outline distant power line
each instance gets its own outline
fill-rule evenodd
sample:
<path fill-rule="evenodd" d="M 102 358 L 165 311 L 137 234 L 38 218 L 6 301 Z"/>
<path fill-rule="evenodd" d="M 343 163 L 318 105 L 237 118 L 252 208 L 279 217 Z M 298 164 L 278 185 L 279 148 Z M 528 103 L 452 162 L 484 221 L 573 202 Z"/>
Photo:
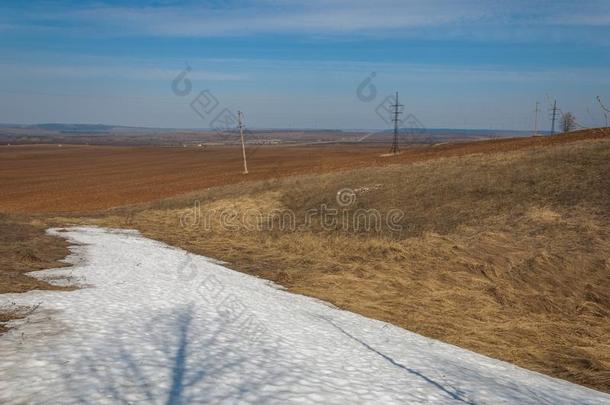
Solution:
<path fill-rule="evenodd" d="M 597 100 L 599 103 L 601 107 L 604 112 L 605 122 L 605 126 L 608 127 L 608 112 L 610 112 L 610 108 L 609 110 L 603 103 L 600 97 L 601 96 L 597 96 Z"/>
<path fill-rule="evenodd" d="M 552 110 L 552 116 L 551 118 L 552 120 L 551 135 L 554 135 L 555 131 L 555 124 L 557 117 L 557 103 L 555 99 L 553 105 L 551 112 Z"/>
<path fill-rule="evenodd" d="M 401 108 L 404 105 L 399 104 L 398 99 L 398 92 L 396 92 L 395 99 L 395 103 L 390 106 L 394 109 L 392 113 L 392 120 L 394 123 L 394 134 L 392 147 L 390 153 L 393 154 L 399 154 L 398 135 L 398 128 L 400 121 L 399 115 L 403 113 L 402 112 Z"/>

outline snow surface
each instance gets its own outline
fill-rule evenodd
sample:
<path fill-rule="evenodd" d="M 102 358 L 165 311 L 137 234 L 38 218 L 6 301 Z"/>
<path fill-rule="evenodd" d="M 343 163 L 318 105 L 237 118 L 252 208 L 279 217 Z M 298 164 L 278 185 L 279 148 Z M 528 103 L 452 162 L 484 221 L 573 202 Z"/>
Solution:
<path fill-rule="evenodd" d="M 0 305 L 39 305 L 26 320 L 14 321 L 15 328 L 0 337 L 0 403 L 279 403 L 488 403 L 610 404 L 609 395 L 529 371 L 421 336 L 394 326 L 338 309 L 314 299 L 285 292 L 269 282 L 227 269 L 217 262 L 140 236 L 137 232 L 85 227 L 51 232 L 69 238 L 75 245 L 68 260 L 74 267 L 37 272 L 39 277 L 51 279 L 64 275 L 87 287 L 74 291 L 38 291 L 0 296 Z"/>

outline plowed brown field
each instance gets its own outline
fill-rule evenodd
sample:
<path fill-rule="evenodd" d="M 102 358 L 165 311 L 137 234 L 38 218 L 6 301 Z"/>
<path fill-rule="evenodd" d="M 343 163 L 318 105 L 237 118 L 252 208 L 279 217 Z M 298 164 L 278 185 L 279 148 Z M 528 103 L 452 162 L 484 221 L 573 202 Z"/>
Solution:
<path fill-rule="evenodd" d="M 89 211 L 154 200 L 208 187 L 247 181 L 267 179 L 298 174 L 307 174 L 359 167 L 399 163 L 448 156 L 513 150 L 590 138 L 608 136 L 609 131 L 598 130 L 551 137 L 533 137 L 403 148 L 400 156 L 380 157 L 389 148 L 377 145 L 349 144 L 294 146 L 261 146 L 254 150 L 249 157 L 250 175 L 241 174 L 241 149 L 234 147 L 189 148 L 143 147 L 29 145 L 0 147 L 0 211 L 29 213 L 38 212 Z"/>

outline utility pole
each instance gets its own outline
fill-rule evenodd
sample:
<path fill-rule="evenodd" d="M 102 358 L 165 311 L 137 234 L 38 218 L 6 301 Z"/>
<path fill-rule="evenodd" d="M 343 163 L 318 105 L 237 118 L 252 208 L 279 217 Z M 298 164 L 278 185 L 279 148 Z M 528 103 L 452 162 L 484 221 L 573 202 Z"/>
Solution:
<path fill-rule="evenodd" d="M 240 133 L 242 150 L 243 160 L 244 170 L 243 174 L 248 174 L 247 163 L 246 158 L 245 145 L 243 131 L 244 126 L 243 123 L 243 113 L 240 111 L 237 112 L 238 118 L 238 122 Z"/>
<path fill-rule="evenodd" d="M 608 117 L 607 113 L 610 112 L 610 108 L 609 110 L 603 103 L 600 97 L 601 96 L 597 96 L 597 100 L 599 103 L 601 107 L 604 112 L 605 119 L 606 123 L 606 127 L 608 127 Z"/>
<path fill-rule="evenodd" d="M 536 102 L 535 114 L 534 129 L 534 135 L 537 135 L 538 120 L 539 106 L 539 102 Z"/>
<path fill-rule="evenodd" d="M 554 103 L 552 111 L 552 122 L 551 135 L 554 135 L 555 131 L 555 124 L 557 116 L 557 111 L 556 100 L 554 100 Z"/>
<path fill-rule="evenodd" d="M 394 108 L 392 115 L 392 119 L 394 123 L 394 134 L 392 147 L 390 153 L 395 155 L 399 154 L 398 135 L 398 128 L 400 120 L 399 115 L 403 113 L 400 108 L 404 106 L 398 103 L 398 92 L 396 92 L 395 100 L 395 104 L 390 106 Z"/>

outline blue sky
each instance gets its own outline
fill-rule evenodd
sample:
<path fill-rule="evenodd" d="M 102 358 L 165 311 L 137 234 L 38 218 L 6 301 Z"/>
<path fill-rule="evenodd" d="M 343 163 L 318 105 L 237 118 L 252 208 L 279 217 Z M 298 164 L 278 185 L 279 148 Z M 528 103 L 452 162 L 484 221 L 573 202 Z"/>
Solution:
<path fill-rule="evenodd" d="M 212 117 L 201 117 L 189 106 L 202 90 L 210 90 L 221 108 L 242 109 L 251 128 L 382 128 L 386 125 L 375 110 L 387 95 L 399 90 L 406 111 L 413 114 L 428 128 L 531 129 L 536 100 L 541 103 L 540 127 L 547 128 L 549 99 L 557 99 L 562 111 L 572 111 L 584 126 L 601 126 L 605 122 L 594 97 L 600 95 L 610 103 L 610 1 L 561 1 L 398 0 L 224 1 L 32 1 L 4 1 L 0 6 L 0 122 L 19 123 L 64 122 L 186 128 L 208 128 Z M 173 93 L 172 80 L 188 66 L 192 92 L 182 96 Z M 358 85 L 372 74 L 377 96 L 369 101 L 357 96 Z"/>

